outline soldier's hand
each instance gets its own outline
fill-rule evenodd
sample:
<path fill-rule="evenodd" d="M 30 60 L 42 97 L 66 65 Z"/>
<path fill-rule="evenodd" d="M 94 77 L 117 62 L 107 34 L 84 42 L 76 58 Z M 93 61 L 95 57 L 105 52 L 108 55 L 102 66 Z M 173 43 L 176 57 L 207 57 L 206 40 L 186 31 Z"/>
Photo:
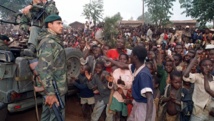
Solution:
<path fill-rule="evenodd" d="M 26 7 L 22 9 L 22 13 L 26 15 L 27 15 L 32 7 L 32 5 L 30 5 L 26 6 Z"/>
<path fill-rule="evenodd" d="M 59 105 L 59 103 L 57 97 L 54 95 L 48 95 L 47 97 L 46 95 L 45 105 L 51 106 L 49 107 L 51 108 L 55 102 L 57 105 L 58 107 Z"/>
<path fill-rule="evenodd" d="M 44 91 L 44 87 L 40 87 L 34 86 L 35 93 L 36 92 L 43 92 Z"/>

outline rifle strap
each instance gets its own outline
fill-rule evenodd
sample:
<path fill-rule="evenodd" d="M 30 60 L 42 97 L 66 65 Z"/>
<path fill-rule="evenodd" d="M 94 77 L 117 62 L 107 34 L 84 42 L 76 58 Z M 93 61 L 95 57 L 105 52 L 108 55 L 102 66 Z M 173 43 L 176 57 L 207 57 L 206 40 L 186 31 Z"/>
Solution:
<path fill-rule="evenodd" d="M 35 103 L 36 115 L 37 121 L 41 121 L 39 119 L 39 115 L 37 102 L 36 91 L 34 89 L 34 97 Z M 36 82 L 36 76 L 33 76 L 33 80 L 34 86 L 36 85 L 35 80 Z"/>

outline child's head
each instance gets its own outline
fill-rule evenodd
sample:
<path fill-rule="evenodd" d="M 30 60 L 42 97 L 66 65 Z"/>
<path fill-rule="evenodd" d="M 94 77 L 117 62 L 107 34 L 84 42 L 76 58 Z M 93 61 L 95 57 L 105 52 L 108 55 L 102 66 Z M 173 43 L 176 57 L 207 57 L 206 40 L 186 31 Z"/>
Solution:
<path fill-rule="evenodd" d="M 209 59 L 214 62 L 214 49 L 213 49 L 209 51 Z"/>
<path fill-rule="evenodd" d="M 154 74 L 155 72 L 153 64 L 150 62 L 146 62 L 146 65 L 148 69 L 149 69 L 151 74 Z"/>
<path fill-rule="evenodd" d="M 148 59 L 151 60 L 155 57 L 155 53 L 153 51 L 149 51 L 148 54 Z"/>
<path fill-rule="evenodd" d="M 184 61 L 188 63 L 190 63 L 191 59 L 193 59 L 195 55 L 195 51 L 193 50 L 189 50 L 188 52 L 184 57 Z"/>
<path fill-rule="evenodd" d="M 168 73 L 172 72 L 173 68 L 173 61 L 169 60 L 167 60 L 165 64 L 165 69 L 167 73 Z"/>
<path fill-rule="evenodd" d="M 156 77 L 158 76 L 153 76 L 153 85 L 154 89 L 155 89 L 159 88 L 160 78 Z"/>
<path fill-rule="evenodd" d="M 99 57 L 102 53 L 102 52 L 101 48 L 97 46 L 96 48 L 95 46 L 93 53 L 95 58 Z"/>
<path fill-rule="evenodd" d="M 95 73 L 100 74 L 101 74 L 101 73 L 104 69 L 104 62 L 102 61 L 97 61 L 95 67 Z"/>
<path fill-rule="evenodd" d="M 177 54 L 181 54 L 183 50 L 183 46 L 180 44 L 176 44 L 175 49 L 175 53 Z"/>
<path fill-rule="evenodd" d="M 182 56 L 180 54 L 176 54 L 173 56 L 175 63 L 175 65 L 178 66 L 182 61 Z"/>
<path fill-rule="evenodd" d="M 81 65 L 80 72 L 80 74 L 85 74 L 85 70 L 86 71 L 89 73 L 91 73 L 91 69 L 90 66 L 86 65 Z"/>
<path fill-rule="evenodd" d="M 170 75 L 171 85 L 173 88 L 177 89 L 181 88 L 182 84 L 182 72 L 180 71 L 174 70 L 176 71 L 172 71 Z"/>
<path fill-rule="evenodd" d="M 203 74 L 207 74 L 206 75 L 211 73 L 213 70 L 213 64 L 211 60 L 209 59 L 205 59 L 201 60 L 201 61 L 199 65 Z"/>
<path fill-rule="evenodd" d="M 127 64 L 129 59 L 128 55 L 123 53 L 124 54 L 120 54 L 119 59 L 119 61 L 125 64 Z"/>
<path fill-rule="evenodd" d="M 106 55 L 109 49 L 110 49 L 109 45 L 105 44 L 107 45 L 103 45 L 102 50 L 103 55 Z"/>
<path fill-rule="evenodd" d="M 81 39 L 79 43 L 80 47 L 80 49 L 84 49 L 84 48 L 86 45 L 86 41 L 83 39 Z"/>

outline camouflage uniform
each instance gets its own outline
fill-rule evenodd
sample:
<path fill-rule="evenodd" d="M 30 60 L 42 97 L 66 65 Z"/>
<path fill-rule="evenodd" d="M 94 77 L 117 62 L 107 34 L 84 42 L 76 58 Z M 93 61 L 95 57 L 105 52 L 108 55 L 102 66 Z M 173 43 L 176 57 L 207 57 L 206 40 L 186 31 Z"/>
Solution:
<path fill-rule="evenodd" d="M 55 94 L 54 89 L 52 84 L 52 80 L 55 80 L 57 83 L 58 88 L 61 95 L 61 97 L 64 103 L 64 95 L 66 94 L 67 90 L 67 84 L 66 65 L 66 57 L 64 48 L 60 40 L 60 37 L 49 30 L 41 34 L 41 37 L 38 38 L 41 39 L 40 43 L 37 48 L 38 64 L 36 68 L 42 82 L 42 87 L 43 85 L 45 89 L 45 93 L 42 93 L 42 95 L 51 95 Z M 48 107 L 50 106 L 43 105 L 43 109 L 42 114 L 41 121 L 53 121 L 57 120 L 53 111 Z M 63 117 L 64 115 L 64 108 L 62 111 Z"/>
<path fill-rule="evenodd" d="M 4 44 L 3 40 L 0 39 L 0 50 L 4 50 L 9 51 L 11 49 L 6 45 Z"/>
<path fill-rule="evenodd" d="M 28 31 L 30 26 L 31 26 L 30 31 L 30 36 L 28 42 L 28 44 L 32 44 L 36 47 L 38 43 L 36 40 L 36 39 L 38 36 L 38 34 L 43 26 L 44 20 L 48 15 L 54 14 L 58 14 L 59 12 L 55 5 L 55 2 L 51 1 L 47 2 L 49 3 L 45 3 L 48 5 L 43 5 L 37 4 L 39 5 L 33 5 L 33 6 L 30 10 L 29 14 L 25 15 L 22 16 L 20 22 L 20 29 L 21 29 L 26 32 L 27 31 Z M 41 11 L 45 6 L 45 12 L 36 22 L 35 20 L 37 17 L 41 12 Z"/>

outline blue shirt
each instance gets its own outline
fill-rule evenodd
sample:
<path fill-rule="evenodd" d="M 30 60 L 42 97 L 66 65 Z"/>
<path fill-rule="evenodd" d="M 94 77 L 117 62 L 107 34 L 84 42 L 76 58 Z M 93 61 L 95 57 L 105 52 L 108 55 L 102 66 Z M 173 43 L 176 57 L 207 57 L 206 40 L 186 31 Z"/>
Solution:
<path fill-rule="evenodd" d="M 136 102 L 140 102 L 147 103 L 147 98 L 143 96 L 142 97 L 141 91 L 146 88 L 148 88 L 152 90 L 153 92 L 153 87 L 152 76 L 148 68 L 147 67 L 143 67 L 145 68 L 141 68 L 143 69 L 141 70 L 140 71 L 134 78 L 134 80 L 132 86 L 132 95 L 134 99 Z M 134 65 L 131 65 L 132 74 L 134 72 L 133 70 L 135 69 Z"/>
<path fill-rule="evenodd" d="M 81 73 L 78 77 L 78 80 L 74 82 L 74 84 L 80 91 L 79 97 L 80 96 L 82 98 L 89 98 L 94 96 L 94 94 L 92 90 L 88 88 L 87 84 L 87 80 L 85 76 L 82 76 Z"/>

